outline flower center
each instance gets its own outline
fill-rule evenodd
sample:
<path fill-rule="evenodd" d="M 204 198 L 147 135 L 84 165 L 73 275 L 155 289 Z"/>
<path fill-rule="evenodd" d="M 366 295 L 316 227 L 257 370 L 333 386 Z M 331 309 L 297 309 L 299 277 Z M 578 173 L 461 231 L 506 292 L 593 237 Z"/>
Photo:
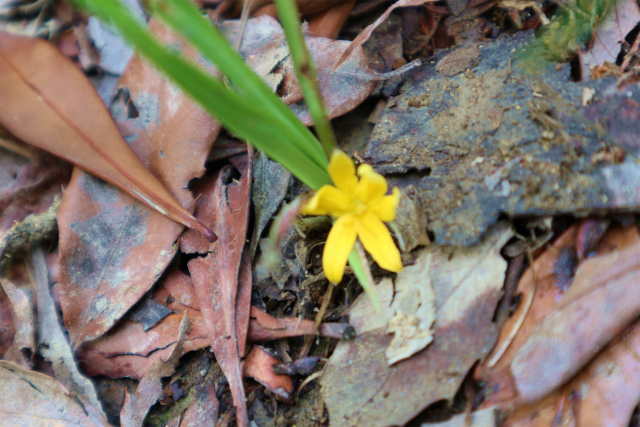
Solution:
<path fill-rule="evenodd" d="M 351 210 L 355 215 L 360 215 L 364 213 L 368 210 L 368 205 L 357 199 L 352 202 L 350 211 Z"/>

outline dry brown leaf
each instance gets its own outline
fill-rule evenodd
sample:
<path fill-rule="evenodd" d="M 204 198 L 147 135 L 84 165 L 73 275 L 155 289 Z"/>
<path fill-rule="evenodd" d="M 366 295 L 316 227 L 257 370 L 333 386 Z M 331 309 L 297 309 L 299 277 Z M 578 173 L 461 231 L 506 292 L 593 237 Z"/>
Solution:
<path fill-rule="evenodd" d="M 182 242 L 188 243 L 199 252 L 209 252 L 206 257 L 193 259 L 188 264 L 201 310 L 208 330 L 212 348 L 218 362 L 230 385 L 239 427 L 245 427 L 249 424 L 240 361 L 240 344 L 238 340 L 237 313 L 241 261 L 246 239 L 249 215 L 251 181 L 251 157 L 246 155 L 244 165 L 240 169 L 241 177 L 239 181 L 233 180 L 233 167 L 225 166 L 218 174 L 215 180 L 211 180 L 203 190 L 196 214 L 201 220 L 219 230 L 219 239 L 209 247 L 202 242 L 197 243 L 198 236 L 185 236 Z M 250 302 L 245 296 L 244 301 Z M 248 320 L 247 315 L 241 316 Z"/>
<path fill-rule="evenodd" d="M 314 321 L 310 320 L 290 317 L 286 318 L 276 318 L 256 307 L 251 307 L 251 321 L 249 325 L 249 337 L 250 341 L 265 341 L 307 335 L 319 335 L 333 338 L 342 339 L 344 335 L 351 327 L 348 323 L 322 323 L 316 332 Z"/>
<path fill-rule="evenodd" d="M 32 282 L 37 303 L 37 331 L 38 353 L 50 362 L 56 378 L 68 389 L 75 398 L 90 405 L 100 411 L 102 410 L 96 391 L 92 382 L 82 375 L 78 370 L 71 347 L 68 342 L 58 316 L 58 310 L 51 295 L 47 267 L 44 254 L 41 248 L 37 247 L 32 251 L 29 262 L 32 274 Z"/>
<path fill-rule="evenodd" d="M 167 307 L 175 312 L 150 330 L 144 332 L 142 324 L 128 320 L 121 322 L 110 332 L 97 340 L 86 343 L 78 349 L 76 354 L 84 372 L 92 376 L 103 375 L 113 378 L 129 377 L 137 379 L 141 379 L 157 359 L 167 357 L 174 347 L 182 312 L 187 313 L 191 319 L 192 326 L 183 346 L 183 353 L 207 347 L 210 345 L 206 326 L 191 279 L 182 273 L 174 270 L 168 273 L 153 291 L 152 299 L 162 305 L 169 299 Z M 261 341 L 308 335 L 319 335 L 340 339 L 351 326 L 346 323 L 325 323 L 316 331 L 312 320 L 293 318 L 277 319 L 255 307 L 250 307 L 251 316 L 248 337 L 249 341 Z M 239 306 L 246 297 L 242 295 L 242 284 L 245 276 L 242 271 L 247 268 L 244 263 L 241 268 L 241 276 L 236 318 L 239 347 L 243 341 L 241 337 L 242 311 Z"/>
<path fill-rule="evenodd" d="M 432 255 L 429 250 L 421 252 L 413 265 L 407 267 L 399 273 L 395 282 L 395 295 L 391 308 L 394 314 L 387 324 L 387 333 L 393 333 L 394 337 L 386 351 L 386 355 L 389 365 L 391 365 L 408 358 L 425 348 L 433 339 L 432 328 L 436 318 L 435 302 L 436 296 L 433 289 L 430 276 L 431 261 Z"/>
<path fill-rule="evenodd" d="M 44 374 L 24 369 L 13 363 L 6 361 L 0 361 L 0 391 L 3 397 L 0 401 L 0 414 L 2 414 L 2 423 L 9 426 L 22 427 L 31 427 L 35 426 L 48 427 L 75 427 L 79 426 L 94 427 L 109 427 L 108 423 L 101 412 L 101 408 L 94 408 L 75 399 L 63 385 L 53 378 Z"/>
<path fill-rule="evenodd" d="M 398 0 L 392 5 L 373 23 L 368 26 L 354 39 L 346 50 L 342 54 L 331 70 L 331 74 L 337 71 L 355 50 L 361 48 L 363 44 L 367 41 L 377 26 L 379 26 L 383 21 L 387 19 L 391 12 L 398 7 L 402 7 L 419 6 L 425 3 L 435 1 L 433 0 Z"/>
<path fill-rule="evenodd" d="M 177 250 L 174 244 L 183 230 L 182 226 L 153 211 L 143 204 L 89 174 L 75 170 L 58 212 L 58 220 L 60 231 L 60 293 L 65 322 L 75 348 L 85 341 L 98 338 L 113 326 L 151 287 L 159 278 Z M 209 115 L 167 81 L 156 69 L 136 56 L 129 64 L 118 84 L 118 95 L 112 103 L 112 109 L 119 128 L 128 141 L 130 147 L 145 164 L 172 192 L 187 210 L 193 211 L 195 204 L 193 194 L 186 188 L 190 180 L 204 173 L 204 163 L 220 127 Z M 181 41 L 164 27 L 152 20 L 148 27 L 161 39 L 179 49 L 184 47 Z M 185 47 L 184 54 L 197 59 L 197 53 Z"/>
<path fill-rule="evenodd" d="M 635 0 L 624 0 L 613 3 L 613 10 L 598 24 L 593 36 L 593 42 L 589 50 L 581 55 L 583 74 L 583 78 L 587 79 L 591 74 L 590 70 L 594 67 L 605 64 L 605 62 L 616 63 L 618 54 L 620 53 L 621 45 L 627 35 L 640 21 L 640 8 Z"/>
<path fill-rule="evenodd" d="M 12 318 L 15 331 L 13 338 L 13 342 L 4 354 L 3 359 L 13 362 L 26 369 L 32 368 L 32 358 L 35 353 L 36 345 L 35 316 L 31 294 L 26 292 L 7 278 L 0 278 L 0 284 L 7 296 L 11 306 Z"/>
<path fill-rule="evenodd" d="M 71 165 L 37 149 L 29 151 L 30 158 L 25 158 L 16 154 L 0 149 L 0 170 L 2 170 L 0 180 L 0 257 L 5 257 L 7 252 L 11 253 L 16 248 L 24 249 L 25 241 L 29 241 L 27 235 L 36 234 L 36 225 L 41 224 L 42 220 L 30 225 L 25 224 L 29 217 L 45 213 L 54 202 L 55 198 L 61 196 L 63 186 L 67 184 L 71 173 Z"/>
<path fill-rule="evenodd" d="M 190 427 L 215 426 L 218 418 L 219 401 L 218 400 L 214 383 L 210 383 L 202 388 L 197 394 L 194 402 L 189 407 L 182 418 L 179 427 Z"/>
<path fill-rule="evenodd" d="M 640 398 L 640 322 L 635 322 L 624 334 L 587 365 L 584 370 L 566 385 L 540 402 L 519 409 L 505 421 L 504 427 L 547 427 L 553 425 L 588 427 L 626 427 L 630 425 L 631 416 Z"/>
<path fill-rule="evenodd" d="M 273 370 L 273 366 L 280 362 L 260 346 L 253 346 L 253 348 L 247 357 L 244 363 L 243 370 L 244 375 L 253 378 L 257 381 L 265 386 L 269 390 L 280 397 L 288 401 L 291 397 L 293 389 L 293 381 L 289 375 L 276 374 Z"/>
<path fill-rule="evenodd" d="M 317 66 L 320 89 L 331 118 L 347 113 L 356 107 L 368 97 L 377 85 L 378 81 L 392 77 L 398 73 L 378 74 L 370 68 L 361 47 L 354 48 L 354 52 L 337 72 L 330 74 L 340 56 L 350 45 L 349 41 L 334 40 L 322 37 L 307 36 L 307 44 Z M 311 119 L 303 101 L 303 94 L 297 81 L 282 28 L 277 21 L 269 16 L 263 16 L 248 20 L 240 50 L 247 62 L 266 82 L 275 92 L 279 94 L 305 124 L 311 125 Z M 231 21 L 223 23 L 221 28 L 230 40 L 235 40 L 239 26 L 238 22 Z"/>
<path fill-rule="evenodd" d="M 184 225 L 196 229 L 211 239 L 215 239 L 215 234 L 199 222 L 181 205 L 158 179 L 152 175 L 132 152 L 117 130 L 107 110 L 85 75 L 51 44 L 43 40 L 18 36 L 0 31 L 0 98 L 4 99 L 0 107 L 0 124 L 11 133 L 23 141 L 48 151 L 68 161 L 117 186 L 132 196 L 154 208 L 159 212 Z"/>
<path fill-rule="evenodd" d="M 355 5 L 356 1 L 354 0 L 347 0 L 335 5 L 331 8 L 314 15 L 308 19 L 308 32 L 313 35 L 319 37 L 324 37 L 334 39 L 338 36 L 343 26 L 349 17 Z"/>
<path fill-rule="evenodd" d="M 492 320 L 496 305 L 500 297 L 506 264 L 499 252 L 513 234 L 509 225 L 501 223 L 486 235 L 482 243 L 473 247 L 454 250 L 435 247 L 422 250 L 432 252 L 430 276 L 436 296 L 436 324 L 433 343 L 425 350 L 391 367 L 387 365 L 385 351 L 392 338 L 386 331 L 388 321 L 394 314 L 390 307 L 393 295 L 393 285 L 390 279 L 384 280 L 376 287 L 384 313 L 375 313 L 366 297 L 360 298 L 349 311 L 350 321 L 358 333 L 356 340 L 339 343 L 326 368 L 322 381 L 322 393 L 328 408 L 331 426 L 383 426 L 404 424 L 434 401 L 452 399 L 470 368 L 478 360 L 482 360 L 493 345 L 498 330 Z"/>
<path fill-rule="evenodd" d="M 566 382 L 591 360 L 596 353 L 635 319 L 640 312 L 640 296 L 637 284 L 640 279 L 640 241 L 626 248 L 588 259 L 580 265 L 567 292 L 551 312 L 542 319 L 514 355 L 509 368 L 519 403 L 532 403 L 544 397 Z"/>
<path fill-rule="evenodd" d="M 149 410 L 163 394 L 164 385 L 162 383 L 162 378 L 170 376 L 174 373 L 180 357 L 182 353 L 182 347 L 184 343 L 185 337 L 189 330 L 191 325 L 189 317 L 185 313 L 182 317 L 179 329 L 179 333 L 176 344 L 169 356 L 166 360 L 158 359 L 142 379 L 133 395 L 126 393 L 124 404 L 121 411 L 120 419 L 122 427 L 142 427 L 145 418 Z"/>

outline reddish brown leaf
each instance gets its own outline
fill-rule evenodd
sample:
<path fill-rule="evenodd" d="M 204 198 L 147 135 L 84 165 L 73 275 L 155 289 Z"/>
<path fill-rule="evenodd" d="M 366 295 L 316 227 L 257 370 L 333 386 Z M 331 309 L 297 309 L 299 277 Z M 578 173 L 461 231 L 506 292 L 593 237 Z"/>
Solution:
<path fill-rule="evenodd" d="M 381 24 L 390 14 L 395 8 L 402 7 L 419 6 L 425 3 L 435 1 L 433 0 L 398 0 L 392 5 L 373 23 L 368 26 L 356 37 L 342 54 L 331 70 L 333 73 L 341 67 L 342 65 L 356 49 L 360 49 L 362 46 L 369 38 L 377 26 Z"/>
<path fill-rule="evenodd" d="M 33 308 L 33 302 L 30 295 L 10 280 L 6 278 L 0 278 L 0 284 L 4 290 L 11 306 L 12 318 L 15 331 L 13 342 L 4 354 L 3 359 L 13 362 L 26 369 L 30 369 L 32 365 L 32 357 L 35 351 L 36 346 L 35 321 L 35 314 Z"/>
<path fill-rule="evenodd" d="M 245 376 L 251 377 L 265 386 L 269 390 L 284 399 L 289 401 L 293 388 L 293 382 L 290 376 L 274 373 L 273 366 L 279 363 L 277 359 L 271 355 L 260 346 L 253 346 L 253 348 L 247 357 L 244 364 L 243 371 Z"/>
<path fill-rule="evenodd" d="M 155 402 L 162 396 L 164 387 L 161 381 L 163 377 L 171 376 L 174 372 L 182 352 L 182 348 L 186 335 L 190 328 L 190 321 L 188 315 L 184 314 L 182 317 L 176 344 L 166 361 L 161 359 L 155 361 L 149 372 L 145 374 L 133 395 L 125 394 L 125 401 L 121 413 L 120 419 L 122 427 L 142 427 L 144 420 L 148 411 Z"/>
<path fill-rule="evenodd" d="M 13 315 L 12 306 L 8 297 L 2 288 L 0 291 L 0 357 L 3 357 L 11 346 L 14 339 L 15 330 L 13 320 Z"/>
<path fill-rule="evenodd" d="M 0 401 L 0 414 L 2 414 L 2 424 L 10 426 L 70 426 L 105 427 L 110 425 L 101 413 L 101 408 L 95 408 L 76 400 L 62 384 L 53 378 L 41 373 L 22 369 L 18 365 L 5 361 L 0 361 L 0 391 L 3 397 Z"/>
<path fill-rule="evenodd" d="M 60 293 L 65 322 L 74 346 L 102 335 L 151 288 L 173 257 L 177 248 L 173 245 L 182 231 L 182 226 L 151 210 L 145 205 L 91 175 L 76 170 L 69 186 L 65 192 L 59 212 L 61 266 L 60 277 Z M 118 126 L 129 142 L 129 146 L 153 173 L 165 184 L 187 209 L 192 211 L 195 205 L 192 193 L 186 188 L 190 180 L 204 173 L 204 162 L 220 127 L 206 113 L 169 83 L 155 68 L 135 57 L 129 64 L 118 85 L 120 94 L 111 106 Z M 163 27 L 152 21 L 150 27 L 161 39 L 180 50 L 183 43 Z M 194 59 L 198 55 L 187 48 L 184 53 Z"/>
<path fill-rule="evenodd" d="M 361 47 L 354 49 L 354 53 L 337 72 L 330 74 L 340 56 L 350 45 L 349 41 L 334 40 L 322 37 L 307 36 L 307 44 L 317 66 L 321 92 L 331 117 L 337 117 L 350 111 L 366 99 L 376 87 L 378 82 L 398 73 L 379 74 L 370 69 Z M 268 16 L 263 16 L 248 20 L 240 51 L 247 62 L 266 82 L 271 88 L 279 94 L 305 124 L 310 125 L 312 122 L 304 103 L 301 89 L 297 81 L 282 28 L 276 20 Z M 222 29 L 230 39 L 235 39 L 240 25 L 233 20 L 222 24 Z"/>
<path fill-rule="evenodd" d="M 43 214 L 53 203 L 55 198 L 61 196 L 63 186 L 67 185 L 71 172 L 71 165 L 55 158 L 37 149 L 32 150 L 28 159 L 0 149 L 0 169 L 3 175 L 0 179 L 0 257 L 5 251 L 19 248 L 24 249 L 25 240 L 24 236 L 35 232 L 37 228 L 32 226 L 27 234 L 23 222 L 31 215 Z"/>
<path fill-rule="evenodd" d="M 175 346 L 175 342 L 182 313 L 188 313 L 192 324 L 190 333 L 186 336 L 183 348 L 183 353 L 207 347 L 210 345 L 207 329 L 191 279 L 177 270 L 168 273 L 160 284 L 153 291 L 152 299 L 161 305 L 170 300 L 167 307 L 176 313 L 167 317 L 155 327 L 145 332 L 141 324 L 127 320 L 119 323 L 112 331 L 97 340 L 86 343 L 79 348 L 76 354 L 80 364 L 85 372 L 91 376 L 104 375 L 114 378 L 127 377 L 141 379 L 154 362 L 160 358 L 166 358 Z M 277 319 L 255 307 L 250 307 L 251 316 L 248 337 L 249 341 L 262 341 L 299 336 L 319 334 L 323 336 L 340 339 L 351 327 L 346 323 L 322 323 L 318 331 L 314 331 L 314 321 L 296 318 L 285 318 Z M 243 320 L 241 301 L 248 299 L 243 290 L 249 282 L 243 274 L 248 265 L 242 261 L 239 294 L 237 303 L 236 326 L 238 332 L 239 354 L 243 354 L 241 332 Z"/>
<path fill-rule="evenodd" d="M 532 403 L 546 396 L 565 383 L 592 359 L 594 355 L 640 314 L 640 296 L 637 284 L 640 279 L 640 237 L 635 226 L 624 231 L 634 235 L 636 242 L 625 248 L 606 253 L 611 247 L 603 246 L 604 250 L 599 256 L 587 259 L 578 268 L 574 277 L 569 277 L 568 289 L 559 302 L 553 305 L 552 310 L 528 329 L 520 329 L 518 347 L 512 342 L 514 349 L 504 363 L 508 365 L 505 371 L 497 372 L 489 381 L 497 390 L 513 388 L 516 401 L 521 404 Z M 623 243 L 629 243 L 629 238 L 624 238 Z"/>
<path fill-rule="evenodd" d="M 251 309 L 251 321 L 249 327 L 249 337 L 250 341 L 263 341 L 307 335 L 319 335 L 333 338 L 342 339 L 344 334 L 351 326 L 346 323 L 322 323 L 317 331 L 315 331 L 314 321 L 296 318 L 276 318 L 272 316 L 260 309 L 252 306 Z"/>
<path fill-rule="evenodd" d="M 0 98 L 4 99 L 0 107 L 0 123 L 11 133 L 25 142 L 46 150 L 72 163 L 113 184 L 167 216 L 187 226 L 198 230 L 209 238 L 215 239 L 213 232 L 197 221 L 145 167 L 132 152 L 117 130 L 107 110 L 85 75 L 51 44 L 43 40 L 18 36 L 0 31 Z"/>
<path fill-rule="evenodd" d="M 219 401 L 218 401 L 214 384 L 210 383 L 199 390 L 194 401 L 189 407 L 182 418 L 179 427 L 190 427 L 215 426 L 218 418 L 218 413 Z"/>
<path fill-rule="evenodd" d="M 207 325 L 212 348 L 219 364 L 229 383 L 233 397 L 238 425 L 244 427 L 248 426 L 248 419 L 240 361 L 236 312 L 240 264 L 246 237 L 249 213 L 251 178 L 251 164 L 247 162 L 245 168 L 241 169 L 241 180 L 233 182 L 231 166 L 224 167 L 219 173 L 216 180 L 207 185 L 199 202 L 196 215 L 202 221 L 219 230 L 219 240 L 215 242 L 215 252 L 209 254 L 204 258 L 197 258 L 190 261 L 188 265 L 203 316 Z M 188 235 L 186 239 L 194 247 L 198 246 Z M 212 250 L 201 244 L 197 251 Z"/>
<path fill-rule="evenodd" d="M 353 9 L 355 4 L 355 0 L 348 0 L 336 5 L 329 9 L 316 14 L 309 18 L 308 32 L 319 37 L 325 37 L 335 39 L 338 35 Z"/>
<path fill-rule="evenodd" d="M 618 339 L 586 366 L 584 370 L 565 386 L 539 403 L 520 408 L 505 421 L 505 427 L 547 427 L 553 425 L 559 425 L 587 427 L 626 427 L 630 425 L 630 419 L 640 397 L 640 323 L 636 322 Z"/>
<path fill-rule="evenodd" d="M 103 375 L 113 378 L 131 377 L 138 380 L 145 375 L 157 360 L 166 359 L 175 347 L 179 327 L 183 314 L 173 314 L 164 319 L 159 325 L 145 333 L 141 324 L 130 321 L 121 322 L 114 330 L 95 341 L 86 343 L 77 350 L 77 357 L 81 367 L 85 373 L 92 376 Z M 190 332 L 186 337 L 183 347 L 183 353 L 208 347 L 210 343 L 202 316 L 194 317 L 189 312 L 189 316 L 193 322 Z"/>

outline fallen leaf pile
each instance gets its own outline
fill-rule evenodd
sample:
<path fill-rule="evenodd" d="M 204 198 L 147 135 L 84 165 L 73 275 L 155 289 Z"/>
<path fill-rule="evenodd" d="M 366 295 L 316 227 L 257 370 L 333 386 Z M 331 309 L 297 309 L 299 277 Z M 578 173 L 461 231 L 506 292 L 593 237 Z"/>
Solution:
<path fill-rule="evenodd" d="M 391 276 L 370 262 L 382 310 L 376 311 L 348 268 L 340 285 L 330 287 L 321 268 L 321 254 L 331 222 L 325 218 L 298 218 L 299 207 L 308 191 L 282 167 L 227 132 L 151 65 L 129 51 L 124 42 L 95 18 L 83 16 L 65 2 L 0 2 L 0 392 L 0 424 L 23 426 L 311 426 L 638 427 L 640 392 L 640 233 L 638 228 L 640 163 L 639 6 L 635 0 L 607 3 L 609 14 L 597 17 L 587 42 L 571 33 L 557 43 L 571 45 L 572 64 L 541 63 L 534 72 L 521 65 L 535 36 L 522 30 L 554 27 L 546 3 L 487 0 L 436 2 L 428 0 L 296 1 L 306 22 L 305 38 L 317 66 L 321 89 L 342 149 L 358 163 L 368 162 L 401 190 L 402 198 L 391 231 L 401 250 L 404 270 Z M 311 122 L 272 0 L 196 0 L 255 71 L 307 126 Z M 144 12 L 138 0 L 126 2 L 162 42 L 219 78 L 219 72 L 180 38 Z M 563 8 L 570 13 L 590 13 L 598 7 L 570 2 Z"/>

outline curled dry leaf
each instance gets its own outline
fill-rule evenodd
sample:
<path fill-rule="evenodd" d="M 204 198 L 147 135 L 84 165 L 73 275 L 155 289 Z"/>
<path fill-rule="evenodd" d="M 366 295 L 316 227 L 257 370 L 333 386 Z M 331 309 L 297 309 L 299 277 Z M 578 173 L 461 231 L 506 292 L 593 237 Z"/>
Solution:
<path fill-rule="evenodd" d="M 392 5 L 373 23 L 368 26 L 351 42 L 346 50 L 342 54 L 331 70 L 331 75 L 338 70 L 357 49 L 361 49 L 362 45 L 367 41 L 373 32 L 383 21 L 387 19 L 393 10 L 399 7 L 419 6 L 425 3 L 435 1 L 433 0 L 398 0 Z"/>
<path fill-rule="evenodd" d="M 218 418 L 219 402 L 216 393 L 215 384 L 211 383 L 201 388 L 198 392 L 195 399 L 178 422 L 175 427 L 190 427 L 215 426 Z"/>
<path fill-rule="evenodd" d="M 244 249 L 248 225 L 251 182 L 251 157 L 247 156 L 243 164 L 238 164 L 241 175 L 240 181 L 233 179 L 233 169 L 230 165 L 222 168 L 215 179 L 209 182 L 198 205 L 197 217 L 219 230 L 219 239 L 210 247 L 196 240 L 199 236 L 186 235 L 182 244 L 191 246 L 199 252 L 210 252 L 203 258 L 195 258 L 188 263 L 198 301 L 207 327 L 212 348 L 218 362 L 229 383 L 233 397 L 238 426 L 245 427 L 249 424 L 240 361 L 243 344 L 238 339 L 245 333 L 237 327 L 238 304 L 241 300 L 248 306 L 250 302 L 250 290 L 245 287 L 239 289 L 242 254 Z M 243 289 L 247 290 L 245 298 L 238 292 Z M 245 255 L 245 264 L 249 261 L 249 257 Z M 248 317 L 245 313 L 242 318 L 248 321 Z M 251 283 L 249 270 L 248 283 Z"/>
<path fill-rule="evenodd" d="M 253 348 L 247 357 L 244 363 L 243 370 L 244 375 L 253 378 L 257 381 L 265 386 L 269 390 L 287 401 L 290 399 L 293 389 L 293 381 L 288 375 L 276 374 L 272 368 L 280 362 L 260 346 L 253 346 Z"/>
<path fill-rule="evenodd" d="M 399 274 L 395 284 L 395 296 L 391 308 L 395 315 L 388 321 L 387 333 L 393 333 L 394 337 L 386 351 L 386 355 L 389 365 L 391 365 L 408 358 L 425 348 L 433 340 L 432 327 L 436 319 L 435 300 L 436 296 L 433 289 L 430 277 L 431 260 L 432 254 L 427 251 L 421 253 L 414 265 L 407 267 Z"/>
<path fill-rule="evenodd" d="M 567 384 L 538 403 L 519 408 L 505 420 L 504 427 L 546 427 L 552 425 L 570 425 L 584 427 L 626 427 L 630 425 L 632 415 L 640 397 L 640 330 L 640 323 L 635 322 L 624 334 L 587 365 L 584 370 Z"/>
<path fill-rule="evenodd" d="M 48 151 L 74 164 L 111 183 L 165 215 L 180 223 L 198 230 L 209 238 L 214 240 L 215 234 L 196 220 L 173 196 L 158 179 L 151 174 L 134 154 L 120 135 L 103 103 L 84 74 L 51 44 L 43 40 L 24 37 L 0 31 L 0 96 L 4 100 L 0 106 L 0 122 L 4 128 L 25 142 Z"/>
<path fill-rule="evenodd" d="M 4 260 L 7 255 L 17 249 L 23 249 L 32 240 L 39 238 L 48 233 L 53 234 L 53 227 L 55 220 L 55 211 L 52 216 L 53 221 L 47 221 L 42 217 L 37 216 L 45 213 L 54 204 L 54 200 L 62 195 L 62 187 L 67 184 L 71 173 L 71 165 L 55 158 L 35 148 L 29 152 L 30 158 L 26 158 L 0 148 L 0 170 L 2 170 L 0 180 L 0 259 Z"/>
<path fill-rule="evenodd" d="M 74 398 L 66 388 L 55 379 L 42 373 L 26 370 L 13 363 L 6 361 L 0 361 L 0 391 L 3 397 L 0 401 L 0 412 L 2 416 L 2 423 L 6 425 L 23 427 L 34 426 L 67 426 L 108 427 L 109 424 L 101 412 L 101 408 L 95 408 Z"/>
<path fill-rule="evenodd" d="M 589 50 L 581 55 L 583 75 L 583 79 L 589 80 L 590 70 L 594 67 L 608 62 L 615 64 L 621 49 L 621 43 L 623 43 L 628 33 L 633 30 L 640 21 L 640 8 L 635 0 L 625 0 L 612 3 L 612 9 L 601 22 L 599 22 L 593 35 Z"/>
<path fill-rule="evenodd" d="M 35 247 L 31 254 L 29 265 L 32 270 L 32 282 L 37 303 L 37 331 L 38 353 L 51 363 L 56 378 L 67 387 L 74 397 L 101 411 L 102 409 L 93 383 L 80 373 L 77 367 L 72 350 L 68 342 L 58 316 L 58 310 L 51 295 L 47 267 L 43 251 L 40 247 Z"/>
<path fill-rule="evenodd" d="M 156 282 L 176 252 L 175 242 L 183 230 L 182 226 L 153 211 L 143 204 L 93 176 L 76 169 L 65 193 L 58 214 L 60 233 L 60 293 L 65 322 L 75 348 L 85 341 L 98 338 L 113 326 Z M 193 211 L 195 204 L 192 193 L 186 188 L 190 180 L 204 173 L 204 164 L 220 126 L 201 109 L 167 81 L 154 67 L 134 56 L 118 83 L 118 94 L 111 107 L 119 129 L 128 141 L 129 146 L 144 163 L 171 191 L 186 209 Z M 196 53 L 184 47 L 181 41 L 164 27 L 152 20 L 149 27 L 160 38 L 192 58 L 198 58 Z"/>
<path fill-rule="evenodd" d="M 640 236 L 634 226 L 623 231 L 634 236 L 631 240 L 626 236 L 615 245 L 611 245 L 611 240 L 603 244 L 600 255 L 588 259 L 578 266 L 574 276 L 569 274 L 566 290 L 557 303 L 546 305 L 552 309 L 540 318 L 540 310 L 533 311 L 539 304 L 533 306 L 528 316 L 537 317 L 535 323 L 529 320 L 521 329 L 511 345 L 513 347 L 489 377 L 487 383 L 497 393 L 484 404 L 506 403 L 510 405 L 533 403 L 548 395 L 565 383 L 589 362 L 595 354 L 635 319 L 640 312 L 640 296 L 636 285 L 639 278 Z M 562 283 L 557 274 L 552 283 L 557 287 Z M 562 268 L 563 262 L 558 256 L 554 266 Z"/>
<path fill-rule="evenodd" d="M 26 292 L 7 278 L 0 278 L 0 284 L 6 295 L 11 308 L 13 324 L 15 331 L 12 344 L 3 355 L 3 359 L 13 362 L 26 369 L 32 368 L 32 357 L 35 352 L 36 344 L 35 319 L 34 306 L 32 299 L 31 294 Z"/>
<path fill-rule="evenodd" d="M 385 352 L 392 338 L 386 331 L 388 322 L 394 314 L 391 305 L 393 294 L 393 282 L 385 278 L 378 286 L 378 293 L 383 309 L 382 314 L 374 312 L 367 298 L 359 298 L 349 311 L 350 321 L 358 334 L 356 340 L 339 343 L 330 360 L 322 380 L 322 394 L 327 405 L 332 426 L 383 426 L 404 424 L 427 406 L 435 401 L 452 399 L 470 368 L 478 360 L 482 360 L 493 345 L 497 334 L 497 328 L 492 319 L 503 285 L 506 262 L 500 255 L 500 250 L 513 234 L 511 226 L 500 222 L 484 239 L 482 243 L 468 248 L 449 250 L 437 246 L 421 250 L 419 257 L 431 256 L 431 269 L 423 273 L 431 280 L 436 296 L 435 306 L 437 319 L 433 343 L 423 351 L 389 368 Z M 408 276 L 415 278 L 416 271 Z M 403 272 L 397 275 L 401 281 Z"/>
<path fill-rule="evenodd" d="M 321 92 L 331 118 L 347 113 L 359 105 L 372 93 L 379 81 L 395 76 L 406 68 L 393 73 L 379 74 L 371 69 L 360 46 L 352 49 L 353 53 L 338 71 L 331 73 L 343 52 L 350 46 L 350 42 L 330 39 L 322 37 L 307 36 L 307 44 L 316 64 Z M 312 121 L 303 101 L 303 94 L 297 81 L 282 28 L 277 21 L 269 16 L 263 16 L 247 21 L 240 51 L 247 62 L 292 109 L 306 125 L 311 125 Z M 221 29 L 231 41 L 236 39 L 240 23 L 236 21 L 224 22 Z"/>
<path fill-rule="evenodd" d="M 142 427 L 145 418 L 149 410 L 163 394 L 164 385 L 162 383 L 162 378 L 170 376 L 174 373 L 180 357 L 182 353 L 182 347 L 184 343 L 185 337 L 189 330 L 191 325 L 189 317 L 185 313 L 182 317 L 176 344 L 169 356 L 167 360 L 157 359 L 150 370 L 145 374 L 133 395 L 125 393 L 125 401 L 121 413 L 120 419 L 122 427 Z"/>
<path fill-rule="evenodd" d="M 167 307 L 175 312 L 151 329 L 145 332 L 142 324 L 127 320 L 121 322 L 110 332 L 97 340 L 86 343 L 79 348 L 76 354 L 83 371 L 91 376 L 104 375 L 113 378 L 130 377 L 140 380 L 158 358 L 166 359 L 174 347 L 180 321 L 182 314 L 187 313 L 191 319 L 192 326 L 190 332 L 185 338 L 183 349 L 184 353 L 210 346 L 207 329 L 191 279 L 182 273 L 176 270 L 168 272 L 152 293 L 152 299 L 159 304 L 164 304 L 169 300 Z M 307 335 L 319 335 L 340 339 L 352 327 L 345 323 L 326 323 L 320 325 L 319 331 L 315 331 L 313 320 L 286 318 L 277 319 L 255 307 L 250 307 L 251 315 L 248 337 L 249 341 L 262 341 Z M 242 311 L 238 308 L 236 318 L 239 346 L 243 342 L 240 336 Z M 241 294 L 239 301 L 244 298 Z"/>

